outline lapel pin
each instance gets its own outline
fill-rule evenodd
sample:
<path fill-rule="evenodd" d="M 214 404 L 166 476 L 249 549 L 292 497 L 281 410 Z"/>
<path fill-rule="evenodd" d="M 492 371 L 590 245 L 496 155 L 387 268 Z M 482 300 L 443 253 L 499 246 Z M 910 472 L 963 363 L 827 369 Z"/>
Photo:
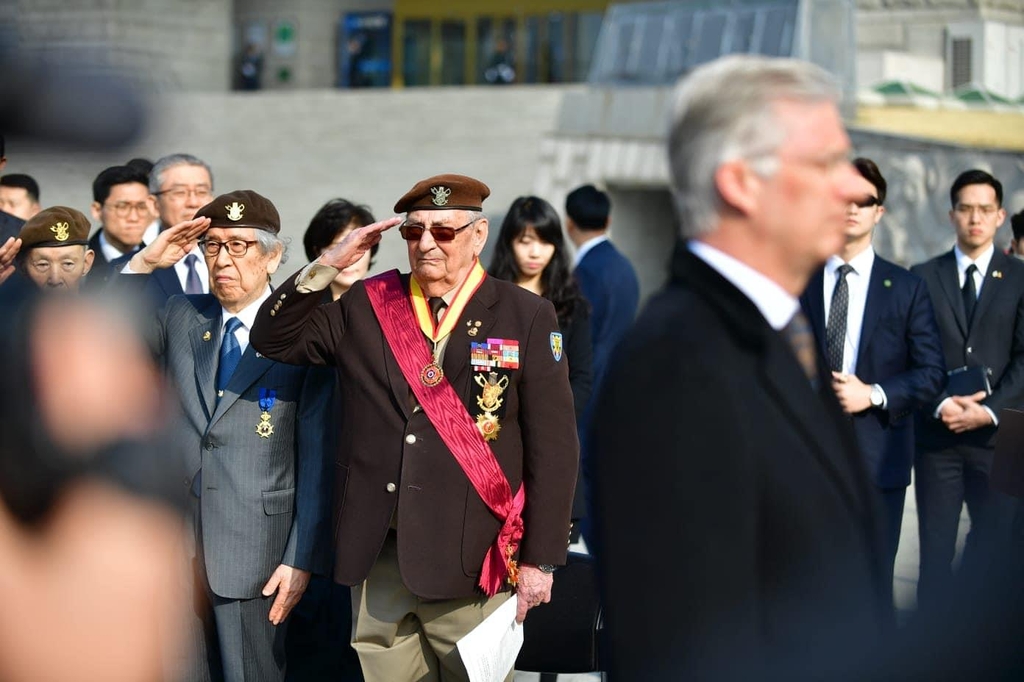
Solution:
<path fill-rule="evenodd" d="M 884 287 L 889 288 L 891 288 L 892 284 L 891 280 L 886 278 L 883 282 Z"/>
<path fill-rule="evenodd" d="M 210 341 L 212 337 L 212 336 L 210 331 L 206 331 L 203 336 L 203 341 Z"/>
<path fill-rule="evenodd" d="M 263 357 L 261 353 L 257 352 L 256 351 L 255 356 L 258 359 Z"/>
<path fill-rule="evenodd" d="M 994 270 L 992 273 L 992 277 L 997 279 L 1001 279 L 1003 276 L 1002 272 L 998 270 Z"/>

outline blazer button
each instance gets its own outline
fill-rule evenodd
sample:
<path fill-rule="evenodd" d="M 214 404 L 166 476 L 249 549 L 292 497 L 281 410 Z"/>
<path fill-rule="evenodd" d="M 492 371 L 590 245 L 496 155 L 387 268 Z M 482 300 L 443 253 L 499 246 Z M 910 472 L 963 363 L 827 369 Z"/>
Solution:
<path fill-rule="evenodd" d="M 207 442 L 205 445 L 205 449 L 208 451 L 212 451 L 214 448 L 214 446 L 212 442 Z"/>
<path fill-rule="evenodd" d="M 417 439 L 415 435 L 413 434 L 408 434 L 405 438 L 405 442 L 408 444 L 413 444 L 415 443 Z"/>
<path fill-rule="evenodd" d="M 185 486 L 188 487 L 189 487 L 191 482 L 189 477 L 184 477 L 183 481 Z"/>
<path fill-rule="evenodd" d="M 972 347 L 968 346 L 965 351 L 969 354 L 971 354 L 973 351 Z"/>
<path fill-rule="evenodd" d="M 390 482 L 386 485 L 386 488 L 387 492 L 391 493 L 395 492 L 397 488 L 395 484 Z"/>

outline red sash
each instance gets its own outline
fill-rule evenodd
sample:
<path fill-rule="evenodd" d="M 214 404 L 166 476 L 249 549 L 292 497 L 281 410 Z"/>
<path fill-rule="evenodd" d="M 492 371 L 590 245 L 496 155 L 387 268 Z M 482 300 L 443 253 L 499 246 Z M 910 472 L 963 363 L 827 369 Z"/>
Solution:
<path fill-rule="evenodd" d="M 403 375 L 425 413 L 479 495 L 491 511 L 503 524 L 494 544 L 488 551 L 481 570 L 479 585 L 488 596 L 496 595 L 506 578 L 512 586 L 517 583 L 518 571 L 516 563 L 512 558 L 517 551 L 523 534 L 522 510 L 526 501 L 522 484 L 513 497 L 510 485 L 493 452 L 459 397 L 446 378 L 430 388 L 420 381 L 420 371 L 434 359 L 422 334 L 396 269 L 365 280 L 367 294 L 388 344 L 397 360 Z"/>

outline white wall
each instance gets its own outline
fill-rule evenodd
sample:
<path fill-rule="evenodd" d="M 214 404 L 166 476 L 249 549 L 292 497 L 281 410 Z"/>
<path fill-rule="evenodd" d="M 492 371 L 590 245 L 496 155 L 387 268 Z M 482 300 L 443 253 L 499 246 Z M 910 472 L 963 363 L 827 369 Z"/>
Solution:
<path fill-rule="evenodd" d="M 945 78 L 945 63 L 942 58 L 887 50 L 876 51 L 860 50 L 857 55 L 857 70 L 858 88 L 870 87 L 880 82 L 888 80 L 900 80 L 907 81 L 940 93 L 944 90 Z"/>

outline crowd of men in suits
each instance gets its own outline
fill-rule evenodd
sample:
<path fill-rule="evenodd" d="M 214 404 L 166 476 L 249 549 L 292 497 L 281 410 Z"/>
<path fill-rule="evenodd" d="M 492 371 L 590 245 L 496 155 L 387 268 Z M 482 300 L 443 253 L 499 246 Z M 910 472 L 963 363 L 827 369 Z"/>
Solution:
<path fill-rule="evenodd" d="M 637 274 L 608 239 L 610 201 L 590 184 L 568 194 L 566 232 L 576 247 L 575 275 L 592 309 L 595 391 L 577 433 L 560 332 L 551 302 L 485 274 L 478 260 L 488 236 L 484 182 L 451 173 L 423 179 L 395 203 L 396 217 L 356 228 L 274 289 L 269 281 L 287 258 L 278 211 L 270 200 L 249 189 L 214 195 L 212 170 L 188 153 L 106 168 L 93 181 L 92 219 L 65 205 L 39 208 L 23 221 L 0 211 L 0 294 L 59 289 L 126 293 L 150 313 L 143 337 L 177 395 L 172 419 L 184 512 L 189 645 L 165 666 L 173 679 L 285 679 L 288 618 L 316 573 L 353 587 L 353 645 L 366 680 L 466 679 L 455 642 L 515 594 L 519 621 L 549 599 L 566 551 L 573 488 L 581 468 L 594 515 L 583 536 L 596 548 L 607 615 L 607 658 L 613 679 L 872 678 L 933 673 L 943 658 L 908 663 L 900 652 L 944 639 L 934 625 L 958 618 L 959 633 L 988 614 L 958 599 L 964 588 L 1020 567 L 1018 501 L 990 485 L 1001 410 L 1024 407 L 1024 264 L 995 247 L 995 234 L 1006 218 L 1002 184 L 986 170 L 966 170 L 949 187 L 953 250 L 908 270 L 875 254 L 871 236 L 886 212 L 887 182 L 873 160 L 851 157 L 832 78 L 815 66 L 791 60 L 731 56 L 698 68 L 676 87 L 668 149 L 681 231 L 668 282 L 633 324 L 640 296 Z M 912 470 L 920 525 L 919 625 L 897 630 L 892 597 L 893 569 Z M 324 298 L 331 281 L 396 227 L 408 246 L 409 273 L 390 272 L 358 283 L 336 302 Z M 952 570 L 958 523 L 965 502 L 972 522 L 959 572 Z M 984 662 L 996 676 L 1020 662 L 1009 655 Z"/>

